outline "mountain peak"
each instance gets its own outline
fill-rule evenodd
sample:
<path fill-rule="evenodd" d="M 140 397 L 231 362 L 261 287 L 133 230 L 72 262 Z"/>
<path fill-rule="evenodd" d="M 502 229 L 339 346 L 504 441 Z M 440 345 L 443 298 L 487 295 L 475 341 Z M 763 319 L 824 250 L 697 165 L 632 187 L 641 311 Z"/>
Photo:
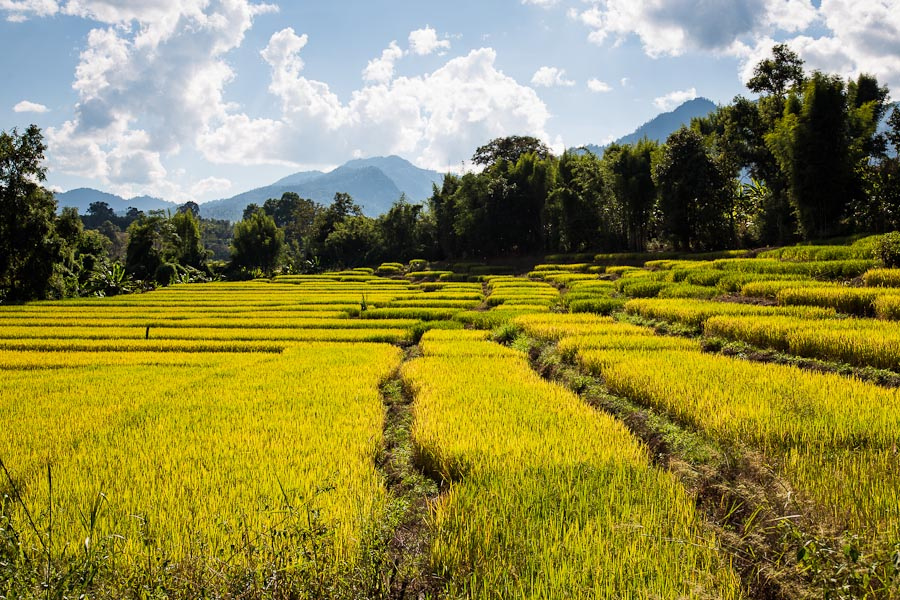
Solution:
<path fill-rule="evenodd" d="M 683 103 L 671 111 L 662 113 L 640 126 L 635 131 L 612 142 L 616 144 L 633 144 L 645 138 L 663 143 L 673 133 L 682 127 L 689 125 L 693 118 L 705 117 L 717 109 L 717 105 L 705 97 L 698 97 Z M 586 145 L 585 148 L 599 156 L 610 144 L 600 146 L 596 145 Z"/>
<path fill-rule="evenodd" d="M 326 173 L 319 171 L 300 172 L 283 178 L 270 185 L 259 188 L 225 199 L 205 203 L 201 205 L 201 213 L 204 217 L 237 221 L 241 219 L 244 208 L 251 203 L 261 204 L 270 198 L 279 198 L 286 192 L 291 192 L 325 205 L 330 204 L 336 192 L 348 192 L 370 217 L 385 213 L 404 192 L 411 202 L 421 202 L 430 197 L 433 184 L 442 184 L 443 174 L 419 168 L 399 156 L 386 156 L 354 159 Z"/>

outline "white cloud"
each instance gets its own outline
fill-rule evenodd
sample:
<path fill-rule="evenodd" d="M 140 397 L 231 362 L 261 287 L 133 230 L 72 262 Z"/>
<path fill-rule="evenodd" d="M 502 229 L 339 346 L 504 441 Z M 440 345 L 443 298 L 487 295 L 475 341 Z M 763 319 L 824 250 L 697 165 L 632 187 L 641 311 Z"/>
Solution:
<path fill-rule="evenodd" d="M 543 66 L 539 68 L 532 78 L 531 84 L 542 87 L 571 87 L 575 85 L 575 81 L 569 80 L 565 78 L 565 70 L 554 67 Z"/>
<path fill-rule="evenodd" d="M 813 41 L 798 38 L 790 43 L 812 67 L 827 68 L 849 76 L 865 72 L 877 75 L 882 83 L 886 83 L 895 90 L 900 88 L 900 8 L 895 0 L 822 0 L 820 11 L 832 34 Z"/>
<path fill-rule="evenodd" d="M 224 180 L 192 180 L 169 164 L 184 152 L 196 152 L 208 161 L 223 164 L 278 164 L 282 165 L 341 164 L 354 150 L 366 155 L 401 153 L 423 166 L 448 169 L 492 137 L 513 134 L 533 135 L 550 142 L 546 129 L 550 112 L 532 88 L 519 83 L 496 68 L 496 52 L 486 47 L 449 60 L 433 71 L 412 77 L 397 77 L 394 63 L 407 53 L 394 42 L 366 68 L 365 81 L 343 101 L 325 82 L 304 77 L 303 51 L 310 39 L 288 28 L 273 34 L 261 55 L 270 69 L 269 91 L 276 104 L 277 116 L 261 117 L 227 100 L 225 87 L 236 77 L 228 61 L 229 53 L 240 46 L 256 15 L 273 8 L 247 0 L 150 0 L 141 3 L 118 0 L 71 0 L 57 3 L 58 13 L 80 15 L 102 23 L 88 34 L 71 84 L 79 98 L 72 118 L 45 131 L 50 170 L 90 178 L 122 195 L 149 194 L 182 202 L 226 186 Z M 411 36 L 411 52 L 440 52 L 448 42 L 420 31 Z M 0 0 L 0 15 L 11 12 L 11 0 Z M 37 16 L 37 9 L 27 12 L 18 5 L 20 15 Z"/>
<path fill-rule="evenodd" d="M 665 0 L 589 0 L 591 6 L 579 12 L 577 17 L 591 29 L 589 40 L 600 45 L 612 37 L 617 44 L 632 34 L 640 39 L 647 54 L 654 57 L 665 55 L 679 55 L 690 49 L 725 51 L 736 41 L 743 38 L 753 38 L 766 32 L 782 31 L 795 32 L 810 26 L 819 16 L 811 0 Z"/>
<path fill-rule="evenodd" d="M 213 177 L 207 177 L 193 184 L 190 191 L 192 196 L 199 198 L 209 194 L 225 192 L 232 188 L 233 183 L 229 179 Z"/>
<path fill-rule="evenodd" d="M 23 113 L 27 112 L 36 113 L 47 113 L 50 109 L 45 105 L 25 100 L 18 102 L 13 108 L 13 111 L 17 113 Z"/>
<path fill-rule="evenodd" d="M 780 41 L 786 42 L 805 61 L 805 68 L 809 71 L 816 69 L 839 74 L 845 77 L 857 77 L 861 72 L 877 75 L 881 84 L 886 84 L 893 90 L 900 88 L 900 11 L 888 0 L 823 0 L 820 11 L 827 33 L 816 37 L 804 34 L 785 39 L 777 40 L 772 37 L 761 37 L 750 43 L 735 43 L 729 52 L 741 58 L 740 78 L 745 82 L 751 77 L 756 64 L 770 56 L 772 46 Z"/>
<path fill-rule="evenodd" d="M 807 62 L 807 67 L 854 77 L 863 72 L 872 73 L 892 88 L 900 87 L 900 9 L 896 0 L 822 0 L 818 9 L 812 0 L 588 0 L 590 7 L 569 11 L 570 16 L 578 19 L 590 29 L 589 39 L 596 44 L 620 43 L 631 36 L 639 38 L 648 56 L 679 55 L 691 50 L 708 51 L 741 59 L 740 76 L 746 82 L 758 61 L 769 55 L 772 45 L 778 42 L 786 42 Z"/>
<path fill-rule="evenodd" d="M 670 111 L 687 101 L 691 100 L 697 97 L 696 89 L 692 87 L 692 88 L 680 91 L 674 91 L 661 97 L 655 98 L 654 101 L 654 105 L 658 108 L 665 111 Z"/>
<path fill-rule="evenodd" d="M 535 5 L 543 7 L 551 7 L 556 5 L 560 0 L 522 0 L 522 4 L 527 4 Z"/>
<path fill-rule="evenodd" d="M 436 30 L 427 25 L 425 28 L 413 31 L 409 35 L 408 39 L 410 51 L 417 55 L 428 55 L 436 51 L 441 51 L 448 50 L 452 43 L 447 39 L 439 40 L 437 34 Z"/>
<path fill-rule="evenodd" d="M 292 48 L 292 52 L 265 52 L 272 71 L 271 92 L 282 101 L 281 119 L 255 119 L 239 114 L 229 115 L 220 125 L 201 136 L 200 149 L 209 159 L 217 162 L 251 164 L 275 163 L 287 160 L 300 164 L 314 162 L 339 163 L 355 152 L 361 155 L 404 154 L 423 166 L 442 169 L 450 167 L 480 144 L 494 137 L 517 133 L 549 139 L 545 130 L 549 112 L 534 90 L 519 84 L 495 68 L 496 54 L 492 49 L 484 48 L 451 60 L 433 72 L 414 77 L 400 77 L 363 87 L 353 92 L 348 103 L 341 102 L 326 83 L 304 78 L 299 54 L 306 41 L 291 30 L 273 35 L 270 46 L 276 43 Z"/>
<path fill-rule="evenodd" d="M 186 200 L 185 192 L 171 182 L 163 161 L 181 152 L 183 146 L 194 146 L 208 127 L 221 124 L 236 107 L 224 100 L 224 87 L 235 77 L 224 56 L 240 45 L 255 15 L 273 10 L 270 5 L 252 4 L 247 0 L 153 0 L 141 3 L 100 0 L 71 0 L 62 7 L 64 13 L 84 16 L 110 25 L 90 31 L 76 69 L 73 87 L 79 98 L 73 119 L 46 131 L 51 169 L 98 179 L 115 189 L 162 195 L 163 191 Z"/>
<path fill-rule="evenodd" d="M 593 78 L 587 81 L 587 86 L 589 90 L 595 93 L 603 93 L 611 91 L 612 87 L 607 83 L 595 78 Z"/>
<path fill-rule="evenodd" d="M 20 22 L 26 20 L 31 17 L 43 17 L 55 15 L 59 10 L 59 4 L 54 0 L 0 0 L 0 10 L 6 13 L 7 20 L 11 22 Z"/>
<path fill-rule="evenodd" d="M 394 73 L 394 66 L 396 62 L 403 57 L 404 52 L 398 45 L 396 41 L 392 41 L 388 47 L 382 53 L 381 57 L 371 60 L 363 72 L 363 77 L 365 81 L 383 84 L 387 84 L 393 79 Z"/>

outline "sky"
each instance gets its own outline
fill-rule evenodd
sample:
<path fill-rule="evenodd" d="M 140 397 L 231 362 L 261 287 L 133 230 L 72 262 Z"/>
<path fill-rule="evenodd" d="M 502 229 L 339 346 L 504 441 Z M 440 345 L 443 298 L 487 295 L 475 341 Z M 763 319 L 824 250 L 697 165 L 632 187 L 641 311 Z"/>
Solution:
<path fill-rule="evenodd" d="M 893 90 L 900 90 L 900 0 L 330 0 L 0 0 L 0 130 L 40 125 L 47 144 L 48 187 L 57 191 L 89 186 L 128 197 L 147 194 L 178 202 L 228 197 L 302 170 L 332 168 L 352 158 L 397 154 L 424 168 L 460 171 L 477 147 L 496 137 L 513 134 L 538 136 L 556 150 L 617 139 L 659 114 L 699 95 L 723 105 L 742 93 L 754 65 L 769 54 L 774 43 L 786 42 L 805 60 L 807 67 L 851 77 L 869 72 Z"/>

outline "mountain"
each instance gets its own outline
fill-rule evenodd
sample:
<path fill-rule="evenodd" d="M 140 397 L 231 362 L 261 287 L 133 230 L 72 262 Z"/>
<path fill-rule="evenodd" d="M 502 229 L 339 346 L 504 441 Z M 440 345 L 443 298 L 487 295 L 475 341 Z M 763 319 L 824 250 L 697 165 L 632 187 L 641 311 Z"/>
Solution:
<path fill-rule="evenodd" d="M 705 98 L 699 97 L 684 103 L 678 107 L 674 111 L 663 113 L 637 128 L 634 132 L 618 139 L 613 143 L 622 144 L 634 144 L 644 137 L 663 143 L 669 135 L 685 125 L 689 125 L 692 119 L 706 116 L 717 108 L 713 102 Z M 586 149 L 600 156 L 607 146 L 585 145 Z"/>
<path fill-rule="evenodd" d="M 301 184 L 326 174 L 321 171 L 308 171 L 306 172 L 299 172 L 281 179 L 272 184 L 274 186 L 288 186 Z"/>
<path fill-rule="evenodd" d="M 96 202 L 106 202 L 113 211 L 119 214 L 124 214 L 129 208 L 133 207 L 145 212 L 153 210 L 175 210 L 178 205 L 161 199 L 148 196 L 142 196 L 126 199 L 116 195 L 90 188 L 78 188 L 66 192 L 54 193 L 60 210 L 65 207 L 75 207 L 81 215 L 86 214 L 91 203 Z"/>
<path fill-rule="evenodd" d="M 432 196 L 432 186 L 435 182 L 439 187 L 443 180 L 443 174 L 419 168 L 407 161 L 397 156 L 350 160 L 344 167 L 351 168 L 357 168 L 374 167 L 380 170 L 395 183 L 398 188 L 412 201 L 423 201 Z"/>
<path fill-rule="evenodd" d="M 300 172 L 281 179 L 270 185 L 245 192 L 229 198 L 207 202 L 201 205 L 201 215 L 206 218 L 240 221 L 244 209 L 249 203 L 263 204 L 268 198 L 279 198 L 286 192 L 295 192 L 300 196 L 328 206 L 337 192 L 349 193 L 367 216 L 376 216 L 382 214 L 404 193 L 411 202 L 421 202 L 430 197 L 433 183 L 440 185 L 444 174 L 419 168 L 397 156 L 353 160 L 327 173 L 316 171 Z"/>

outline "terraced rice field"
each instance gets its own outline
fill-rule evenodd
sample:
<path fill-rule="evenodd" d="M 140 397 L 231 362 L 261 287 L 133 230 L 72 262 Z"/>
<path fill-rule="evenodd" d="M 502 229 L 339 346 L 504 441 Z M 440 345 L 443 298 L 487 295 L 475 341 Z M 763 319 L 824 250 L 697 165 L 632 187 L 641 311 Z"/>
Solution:
<path fill-rule="evenodd" d="M 655 261 L 646 268 L 605 266 L 607 261 L 539 265 L 527 276 L 460 276 L 450 271 L 418 271 L 401 280 L 399 264 L 366 270 L 250 282 L 176 286 L 141 295 L 0 307 L 0 598 L 173 598 L 900 598 L 900 391 L 842 374 L 726 356 L 703 350 L 711 338 L 835 364 L 900 372 L 900 333 L 890 320 L 848 316 L 824 289 L 853 289 L 873 307 L 891 295 L 898 278 L 889 271 L 870 271 L 855 288 L 844 284 L 874 265 L 854 252 L 799 250 L 757 258 Z M 778 487 L 779 508 L 720 486 L 702 489 L 696 481 L 720 466 L 703 463 L 706 450 L 723 455 L 733 472 L 751 457 Z M 529 361 L 576 373 L 570 388 L 541 376 Z M 616 413 L 623 402 L 646 423 L 665 423 L 655 434 Z M 661 335 L 648 326 L 664 322 L 693 337 Z M 608 404 L 592 405 L 585 389 L 599 389 Z M 653 435 L 676 441 L 658 455 Z M 408 414 L 391 402 L 391 392 L 404 396 Z"/>

